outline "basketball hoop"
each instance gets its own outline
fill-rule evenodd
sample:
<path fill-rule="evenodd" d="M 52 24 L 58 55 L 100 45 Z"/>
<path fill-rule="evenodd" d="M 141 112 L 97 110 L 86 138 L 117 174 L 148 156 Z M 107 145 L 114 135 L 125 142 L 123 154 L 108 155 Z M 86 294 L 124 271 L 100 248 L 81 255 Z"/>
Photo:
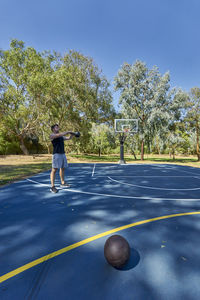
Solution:
<path fill-rule="evenodd" d="M 137 133 L 138 131 L 138 120 L 136 119 L 115 119 L 114 128 L 115 128 L 115 132 L 118 133 Z"/>
<path fill-rule="evenodd" d="M 117 133 L 119 134 L 120 148 L 120 159 L 119 164 L 124 164 L 126 163 L 124 159 L 124 143 L 128 135 L 133 135 L 133 134 L 138 132 L 138 119 L 115 119 L 114 127 L 115 129 L 115 133 Z"/>
<path fill-rule="evenodd" d="M 123 128 L 123 132 L 125 133 L 129 133 L 130 132 L 130 128 Z"/>

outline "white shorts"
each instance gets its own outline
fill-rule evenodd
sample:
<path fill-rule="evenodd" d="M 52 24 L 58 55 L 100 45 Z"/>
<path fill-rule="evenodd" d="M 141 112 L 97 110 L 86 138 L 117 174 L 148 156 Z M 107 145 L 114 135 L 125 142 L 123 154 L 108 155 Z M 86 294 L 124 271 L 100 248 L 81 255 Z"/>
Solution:
<path fill-rule="evenodd" d="M 57 154 L 53 154 L 52 161 L 52 168 L 58 169 L 63 168 L 67 168 L 68 165 L 67 160 L 65 153 L 64 154 L 60 154 L 56 153 Z"/>

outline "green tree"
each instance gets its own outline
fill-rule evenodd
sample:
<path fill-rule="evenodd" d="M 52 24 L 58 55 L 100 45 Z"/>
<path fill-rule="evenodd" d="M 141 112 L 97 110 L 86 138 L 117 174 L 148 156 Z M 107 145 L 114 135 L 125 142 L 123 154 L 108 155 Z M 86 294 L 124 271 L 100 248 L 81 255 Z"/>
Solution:
<path fill-rule="evenodd" d="M 125 63 L 119 71 L 117 76 L 115 78 L 115 90 L 120 90 L 121 92 L 119 103 L 122 105 L 122 112 L 125 118 L 137 118 L 139 121 L 139 134 L 141 145 L 141 158 L 143 161 L 144 155 L 144 148 L 145 138 L 147 141 L 150 131 L 153 135 L 154 129 L 160 127 L 167 123 L 169 119 L 169 113 L 166 107 L 169 101 L 169 97 L 168 92 L 170 87 L 169 82 L 170 80 L 169 73 L 165 73 L 162 77 L 160 74 L 157 67 L 153 67 L 152 69 L 148 69 L 145 63 L 137 60 L 136 63 L 132 65 Z"/>
<path fill-rule="evenodd" d="M 91 135 L 89 134 L 92 122 L 96 122 L 99 124 L 105 122 L 109 122 L 114 114 L 114 110 L 112 102 L 112 96 L 109 87 L 109 83 L 95 64 L 92 58 L 86 57 L 80 53 L 75 51 L 71 51 L 65 54 L 63 58 L 60 57 L 59 61 L 55 66 L 55 71 L 53 75 L 54 79 L 51 88 L 51 98 L 54 94 L 51 109 L 51 113 L 54 120 L 60 123 L 61 127 L 67 127 L 67 129 L 82 131 L 82 138 L 78 141 L 74 141 L 76 149 L 78 145 L 79 151 L 86 149 Z"/>
<path fill-rule="evenodd" d="M 115 139 L 113 130 L 107 125 L 105 124 L 98 124 L 92 123 L 91 134 L 91 141 L 92 143 L 91 148 L 98 152 L 99 156 L 101 156 L 101 153 L 105 153 L 110 152 L 111 148 L 113 148 L 114 145 L 115 147 Z"/>
<path fill-rule="evenodd" d="M 198 161 L 200 161 L 199 137 L 200 133 L 200 88 L 196 87 L 195 87 L 191 89 L 190 93 L 190 97 L 188 101 L 188 107 L 186 119 L 189 123 L 190 124 L 190 128 L 194 130 L 195 134 L 196 148 L 196 153 Z"/>
<path fill-rule="evenodd" d="M 29 47 L 25 48 L 23 41 L 12 40 L 10 44 L 10 49 L 5 51 L 1 50 L 0 53 L 0 102 L 0 113 L 2 117 L 2 121 L 6 127 L 8 132 L 13 135 L 13 134 L 17 137 L 20 144 L 20 147 L 24 154 L 29 154 L 28 150 L 25 144 L 25 139 L 31 135 L 33 135 L 40 122 L 40 117 L 41 105 L 46 106 L 43 102 L 45 91 L 47 83 L 46 77 L 48 72 L 47 71 L 51 69 L 50 64 L 47 67 L 47 63 L 40 53 L 37 53 L 35 49 Z"/>
<path fill-rule="evenodd" d="M 160 74 L 157 67 L 155 65 L 152 69 L 148 69 L 145 63 L 137 60 L 134 65 L 132 65 L 125 63 L 119 71 L 115 79 L 115 89 L 121 91 L 120 99 L 120 103 L 122 106 L 122 112 L 125 118 L 137 118 L 139 121 L 139 137 L 141 145 L 141 158 L 143 161 L 144 155 L 144 145 L 147 144 L 150 150 L 153 141 L 160 153 L 160 147 L 164 147 L 163 139 L 164 141 L 170 126 L 173 128 L 172 123 L 179 118 L 181 118 L 185 105 L 187 97 L 187 94 L 180 89 L 170 89 L 170 76 L 168 72 L 163 75 Z"/>
<path fill-rule="evenodd" d="M 53 123 L 59 123 L 62 129 L 79 130 L 82 134 L 82 138 L 74 142 L 74 147 L 83 150 L 88 143 L 90 138 L 89 131 L 91 127 L 91 122 L 109 122 L 111 117 L 114 113 L 114 109 L 112 103 L 112 97 L 109 87 L 109 83 L 95 64 L 93 60 L 75 51 L 71 51 L 63 56 L 55 52 L 51 53 L 48 51 L 41 53 L 30 47 L 26 48 L 23 41 L 12 40 L 10 46 L 10 50 L 1 50 L 0 55 L 0 109 L 1 119 L 4 123 L 9 133 L 17 137 L 21 148 L 24 154 L 29 154 L 28 149 L 24 140 L 39 139 L 50 153 L 50 143 L 49 139 L 50 127 Z"/>
<path fill-rule="evenodd" d="M 169 146 L 170 155 L 170 157 L 172 153 L 173 159 L 175 159 L 175 155 L 178 148 L 184 143 L 184 139 L 181 136 L 181 135 L 180 131 L 175 132 L 173 131 L 174 132 L 169 132 L 167 140 L 168 148 Z"/>
<path fill-rule="evenodd" d="M 174 88 L 171 92 L 172 98 L 171 96 L 171 101 L 169 102 L 168 109 L 170 118 L 169 118 L 167 127 L 168 131 L 165 137 L 166 137 L 166 144 L 170 150 L 170 155 L 172 154 L 173 155 L 173 159 L 175 159 L 175 152 L 178 152 L 179 148 L 184 146 L 185 141 L 183 133 L 185 128 L 184 122 L 185 114 L 187 106 L 187 102 L 189 98 L 188 94 L 180 89 Z"/>

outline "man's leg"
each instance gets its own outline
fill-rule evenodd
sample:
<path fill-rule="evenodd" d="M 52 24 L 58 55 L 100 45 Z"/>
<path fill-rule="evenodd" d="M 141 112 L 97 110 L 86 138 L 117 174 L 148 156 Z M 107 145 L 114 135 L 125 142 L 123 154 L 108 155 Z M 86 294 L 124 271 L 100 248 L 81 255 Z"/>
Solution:
<path fill-rule="evenodd" d="M 58 168 L 52 168 L 51 174 L 50 175 L 51 183 L 51 187 L 50 191 L 53 193 L 57 193 L 58 191 L 55 186 L 54 184 L 55 180 L 55 176 L 57 169 Z"/>
<path fill-rule="evenodd" d="M 61 186 L 61 187 L 65 188 L 63 187 L 69 188 L 70 186 L 70 184 L 66 183 L 64 179 L 64 176 L 65 168 L 61 168 L 60 171 Z"/>
<path fill-rule="evenodd" d="M 52 168 L 51 175 L 50 173 L 51 182 L 51 186 L 54 187 L 55 183 L 54 185 L 55 180 L 55 176 L 57 169 L 56 168 Z"/>
<path fill-rule="evenodd" d="M 70 185 L 66 183 L 65 182 L 64 176 L 65 174 L 64 175 L 65 171 L 65 168 L 69 167 L 68 166 L 67 159 L 65 154 L 63 154 L 62 157 L 62 165 L 60 169 L 60 175 L 61 183 L 61 187 L 70 187 Z"/>
<path fill-rule="evenodd" d="M 63 186 L 65 182 L 64 177 L 65 168 L 60 168 L 60 174 L 61 184 L 63 184 Z"/>

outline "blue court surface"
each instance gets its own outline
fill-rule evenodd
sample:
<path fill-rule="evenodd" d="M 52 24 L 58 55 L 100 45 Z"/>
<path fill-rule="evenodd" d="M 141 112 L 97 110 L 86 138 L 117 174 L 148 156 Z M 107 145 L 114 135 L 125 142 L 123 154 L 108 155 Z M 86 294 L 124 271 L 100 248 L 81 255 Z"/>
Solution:
<path fill-rule="evenodd" d="M 57 194 L 50 193 L 50 171 L 36 175 L 30 178 L 0 188 L 0 300 L 36 299 L 40 300 L 89 299 L 129 300 L 158 299 L 200 299 L 200 169 L 184 166 L 161 164 L 144 165 L 140 164 L 70 164 L 66 172 L 66 181 L 72 185 L 69 189 L 60 189 Z M 120 270 L 114 268 L 107 263 L 104 257 L 104 245 L 107 238 L 114 234 L 120 234 L 129 242 L 131 249 L 131 255 L 127 264 Z M 60 181 L 57 173 L 56 184 L 59 188 Z"/>

